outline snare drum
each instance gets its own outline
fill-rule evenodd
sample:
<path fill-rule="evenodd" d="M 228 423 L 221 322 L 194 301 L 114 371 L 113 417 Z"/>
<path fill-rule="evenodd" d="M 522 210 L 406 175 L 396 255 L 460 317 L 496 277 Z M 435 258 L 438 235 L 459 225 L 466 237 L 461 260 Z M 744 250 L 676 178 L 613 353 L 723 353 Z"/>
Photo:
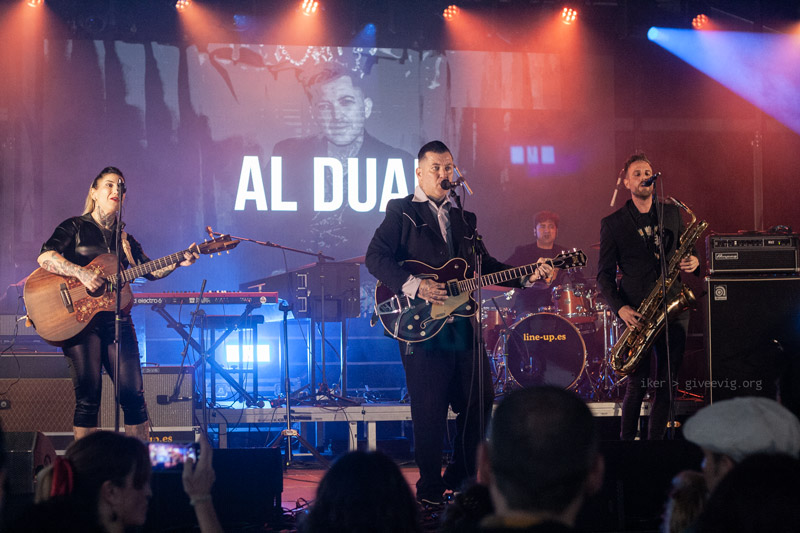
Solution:
<path fill-rule="evenodd" d="M 593 302 L 595 295 L 592 289 L 583 284 L 576 284 L 572 285 L 561 285 L 557 286 L 552 289 L 552 295 L 554 306 L 558 309 L 557 313 L 566 318 L 573 323 L 579 323 L 594 322 L 595 316 L 593 306 Z"/>
<path fill-rule="evenodd" d="M 506 329 L 514 322 L 516 313 L 513 309 L 499 308 L 501 309 L 484 307 L 483 306 L 481 316 L 481 325 L 483 329 L 484 340 L 487 350 L 496 344 L 501 331 Z"/>
<path fill-rule="evenodd" d="M 559 315 L 548 313 L 538 313 L 523 317 L 501 336 L 494 351 L 495 358 L 505 354 L 508 372 L 516 383 L 523 387 L 545 384 L 549 384 L 569 389 L 575 387 L 586 364 L 586 346 L 580 333 L 574 325 Z"/>

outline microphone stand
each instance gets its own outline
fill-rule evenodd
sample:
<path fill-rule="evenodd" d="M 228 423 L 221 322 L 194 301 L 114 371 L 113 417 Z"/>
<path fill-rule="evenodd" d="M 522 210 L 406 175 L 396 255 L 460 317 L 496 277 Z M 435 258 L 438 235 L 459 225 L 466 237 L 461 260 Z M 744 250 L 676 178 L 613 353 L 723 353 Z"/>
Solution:
<path fill-rule="evenodd" d="M 665 230 L 664 227 L 664 205 L 659 203 L 654 183 L 653 201 L 655 204 L 658 223 L 659 247 L 659 261 L 661 273 L 662 311 L 664 314 L 664 332 L 666 351 L 666 378 L 668 394 L 667 439 L 674 440 L 674 401 L 671 353 L 669 330 L 669 322 L 666 280 L 668 274 L 667 269 L 667 259 L 665 254 L 664 241 Z M 676 241 L 674 245 L 676 253 L 680 243 Z M 656 374 L 656 382 L 658 382 L 658 377 Z M 658 177 L 660 173 L 654 175 Z"/>
<path fill-rule="evenodd" d="M 121 357 L 121 321 L 122 273 L 121 269 L 122 265 L 123 250 L 122 241 L 122 229 L 124 224 L 122 220 L 122 209 L 124 201 L 125 189 L 124 179 L 120 178 L 118 182 L 118 188 L 117 193 L 120 200 L 116 218 L 115 236 L 116 254 L 116 275 L 112 284 L 112 288 L 115 292 L 115 309 L 114 332 L 115 358 L 113 382 L 114 392 L 114 431 L 119 433 L 120 425 L 120 417 L 119 376 L 119 372 Z"/>
<path fill-rule="evenodd" d="M 483 343 L 483 334 L 480 322 L 482 314 L 482 288 L 479 282 L 477 286 L 476 311 L 477 321 L 473 325 L 473 357 L 477 359 L 478 370 L 477 375 L 477 386 L 478 396 L 477 400 L 478 410 L 479 435 L 484 436 L 486 424 L 484 409 L 484 399 L 486 392 L 484 386 Z M 481 237 L 477 230 L 477 222 L 475 227 L 469 226 L 459 195 L 455 192 L 455 187 L 451 187 L 449 195 L 453 198 L 459 210 L 465 226 L 472 231 L 473 241 L 472 251 L 475 258 L 474 272 L 477 279 L 482 277 L 482 265 L 483 255 L 488 253 Z M 456 166 L 456 171 L 459 176 L 459 182 L 467 191 L 471 192 Z M 462 428 L 462 446 L 465 446 L 465 428 Z"/>

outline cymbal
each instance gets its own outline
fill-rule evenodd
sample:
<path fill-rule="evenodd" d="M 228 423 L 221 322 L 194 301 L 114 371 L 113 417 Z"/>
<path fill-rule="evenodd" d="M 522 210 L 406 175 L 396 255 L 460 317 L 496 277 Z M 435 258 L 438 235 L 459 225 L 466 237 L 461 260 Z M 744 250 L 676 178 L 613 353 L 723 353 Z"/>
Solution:
<path fill-rule="evenodd" d="M 599 242 L 597 242 L 590 245 L 590 247 L 594 249 L 599 249 L 601 245 L 601 243 Z"/>
<path fill-rule="evenodd" d="M 340 261 L 340 262 L 351 263 L 357 263 L 361 264 L 365 263 L 365 255 L 361 255 L 363 256 L 359 256 L 346 259 Z"/>

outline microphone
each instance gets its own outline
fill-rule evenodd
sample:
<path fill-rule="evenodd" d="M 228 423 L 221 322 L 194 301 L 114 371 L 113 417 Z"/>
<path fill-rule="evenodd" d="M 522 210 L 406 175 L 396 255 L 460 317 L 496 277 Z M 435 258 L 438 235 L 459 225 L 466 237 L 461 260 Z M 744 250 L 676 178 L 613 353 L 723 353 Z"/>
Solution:
<path fill-rule="evenodd" d="M 118 191 L 120 195 L 124 195 L 126 192 L 126 188 L 124 179 L 120 177 L 118 180 Z"/>
<path fill-rule="evenodd" d="M 450 190 L 458 185 L 456 182 L 452 182 L 448 180 L 443 180 L 440 185 L 442 189 L 446 190 Z"/>
<path fill-rule="evenodd" d="M 650 177 L 642 182 L 641 182 L 640 186 L 647 187 L 651 185 L 661 176 L 661 172 L 659 172 L 654 174 Z"/>

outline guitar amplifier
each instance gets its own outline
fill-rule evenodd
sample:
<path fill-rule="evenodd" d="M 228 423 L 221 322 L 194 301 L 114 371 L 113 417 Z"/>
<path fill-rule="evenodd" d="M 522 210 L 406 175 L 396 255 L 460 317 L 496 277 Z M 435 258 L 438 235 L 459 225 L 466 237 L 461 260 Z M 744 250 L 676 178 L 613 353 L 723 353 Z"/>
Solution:
<path fill-rule="evenodd" d="M 792 274 L 800 272 L 800 259 L 798 253 L 798 234 L 773 234 L 762 232 L 752 232 L 750 233 L 724 234 L 711 234 L 706 239 L 707 265 L 709 274 Z"/>
<path fill-rule="evenodd" d="M 175 366 L 143 367 L 142 372 L 144 394 L 152 428 L 157 431 L 178 428 L 190 430 L 193 426 L 194 384 L 194 367 L 190 365 L 185 367 Z M 115 423 L 114 410 L 114 387 L 109 375 L 103 371 L 102 382 L 102 394 L 99 418 L 100 427 L 104 429 L 112 429 Z M 180 386 L 177 400 L 170 400 L 176 385 L 180 380 Z M 120 408 L 120 427 L 124 422 L 124 416 Z"/>

